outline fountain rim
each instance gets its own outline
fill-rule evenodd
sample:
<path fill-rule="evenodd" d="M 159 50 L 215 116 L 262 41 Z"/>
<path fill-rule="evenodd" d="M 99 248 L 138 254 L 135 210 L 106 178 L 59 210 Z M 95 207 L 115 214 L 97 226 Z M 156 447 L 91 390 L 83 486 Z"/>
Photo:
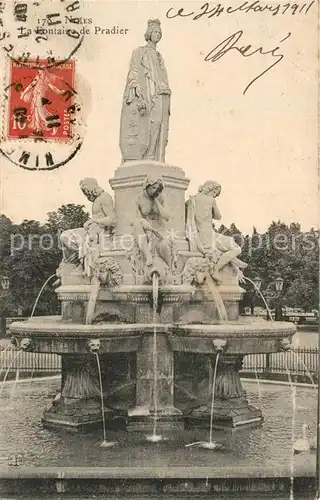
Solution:
<path fill-rule="evenodd" d="M 281 338 L 287 335 L 292 336 L 296 331 L 296 327 L 293 323 L 285 322 L 272 322 L 261 319 L 252 321 L 237 320 L 214 324 L 156 323 L 157 332 L 180 337 L 207 338 L 219 336 L 223 338 Z M 89 325 L 78 323 L 63 322 L 61 316 L 36 316 L 25 321 L 18 321 L 11 323 L 9 329 L 11 334 L 39 335 L 39 336 L 51 334 L 52 336 L 61 335 L 75 337 L 93 337 L 101 335 L 108 335 L 117 337 L 121 337 L 153 333 L 154 326 L 153 323 L 107 323 L 93 324 Z"/>

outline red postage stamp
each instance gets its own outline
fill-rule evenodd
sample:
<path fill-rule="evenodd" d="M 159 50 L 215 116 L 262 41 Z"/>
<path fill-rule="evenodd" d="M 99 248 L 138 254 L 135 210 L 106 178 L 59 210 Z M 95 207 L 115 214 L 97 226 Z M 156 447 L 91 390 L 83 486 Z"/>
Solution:
<path fill-rule="evenodd" d="M 11 61 L 9 86 L 7 88 L 8 102 L 7 131 L 8 139 L 36 138 L 45 140 L 68 141 L 72 136 L 72 111 L 73 99 L 76 93 L 74 89 L 75 67 L 75 61 L 70 60 L 49 68 L 44 67 L 40 69 L 35 67 L 34 61 L 30 60 L 30 66 Z"/>

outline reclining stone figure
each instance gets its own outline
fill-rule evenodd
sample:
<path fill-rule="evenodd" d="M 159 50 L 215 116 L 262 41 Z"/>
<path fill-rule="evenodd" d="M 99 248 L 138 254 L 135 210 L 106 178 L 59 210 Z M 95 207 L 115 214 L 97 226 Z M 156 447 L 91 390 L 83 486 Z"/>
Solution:
<path fill-rule="evenodd" d="M 204 257 L 215 263 L 214 269 L 212 276 L 217 283 L 221 282 L 221 272 L 229 263 L 233 266 L 240 280 L 242 277 L 242 273 L 241 269 L 247 267 L 247 264 L 237 258 L 241 252 L 240 246 L 236 243 L 232 237 L 216 232 L 213 227 L 213 220 L 221 220 L 221 214 L 217 205 L 216 198 L 221 194 L 221 186 L 216 182 L 209 180 L 199 187 L 197 194 L 191 197 L 186 203 L 186 232 L 190 247 L 190 250 L 202 253 Z"/>
<path fill-rule="evenodd" d="M 80 187 L 84 195 L 93 203 L 92 208 L 92 217 L 85 223 L 83 228 L 77 228 L 64 231 L 61 235 L 60 239 L 62 246 L 63 260 L 62 262 L 81 266 L 87 276 L 91 278 L 94 271 L 96 261 L 100 253 L 110 245 L 116 220 L 112 197 L 100 187 L 95 178 L 86 178 L 80 182 Z"/>

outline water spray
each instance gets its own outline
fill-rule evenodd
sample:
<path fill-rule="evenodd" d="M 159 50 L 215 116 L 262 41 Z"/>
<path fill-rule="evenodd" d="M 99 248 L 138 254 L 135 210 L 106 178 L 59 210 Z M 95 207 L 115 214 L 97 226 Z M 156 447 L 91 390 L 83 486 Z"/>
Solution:
<path fill-rule="evenodd" d="M 273 323 L 273 317 L 271 311 L 265 298 L 258 286 L 249 278 L 243 275 L 243 278 L 254 286 L 255 290 L 259 293 L 260 296 L 263 301 L 267 311 L 270 319 Z"/>
<path fill-rule="evenodd" d="M 166 440 L 166 439 L 163 435 L 157 434 L 158 404 L 158 386 L 157 373 L 158 369 L 157 348 L 157 332 L 156 325 L 158 305 L 159 291 L 159 278 L 160 274 L 158 270 L 154 268 L 151 272 L 153 289 L 152 301 L 153 313 L 153 374 L 154 378 L 153 391 L 153 403 L 154 409 L 153 430 L 152 434 L 145 437 L 148 442 L 157 443 Z"/>
<path fill-rule="evenodd" d="M 32 318 L 35 312 L 37 305 L 42 293 L 46 286 L 52 278 L 56 277 L 56 274 L 53 274 L 45 281 L 39 292 L 34 304 L 31 314 L 30 318 Z"/>
<path fill-rule="evenodd" d="M 97 363 L 99 382 L 100 394 L 101 406 L 101 410 L 103 429 L 103 440 L 99 447 L 105 448 L 109 448 L 114 446 L 118 443 L 107 440 L 106 432 L 105 409 L 104 405 L 103 388 L 102 383 L 101 368 L 99 354 L 100 349 L 101 345 L 100 339 L 90 339 L 87 343 L 90 351 L 95 355 Z"/>
<path fill-rule="evenodd" d="M 224 448 L 222 444 L 212 440 L 213 426 L 213 417 L 215 397 L 215 390 L 217 371 L 219 360 L 221 354 L 226 351 L 227 347 L 227 341 L 223 339 L 213 339 L 213 348 L 216 355 L 213 378 L 212 388 L 211 407 L 210 416 L 210 420 L 209 441 L 202 441 L 191 443 L 184 446 L 187 447 L 191 447 L 196 446 L 204 449 L 211 450 L 220 450 Z"/>

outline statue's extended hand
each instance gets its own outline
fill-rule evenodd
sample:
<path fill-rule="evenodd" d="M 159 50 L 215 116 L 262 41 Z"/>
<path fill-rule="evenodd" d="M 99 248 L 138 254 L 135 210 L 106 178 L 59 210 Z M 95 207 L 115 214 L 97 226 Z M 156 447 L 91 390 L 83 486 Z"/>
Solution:
<path fill-rule="evenodd" d="M 215 263 L 217 263 L 221 255 L 221 254 L 217 249 L 213 248 L 211 254 L 211 260 Z"/>
<path fill-rule="evenodd" d="M 138 104 L 138 111 L 141 116 L 145 115 L 147 112 L 147 106 L 144 100 L 140 99 L 139 103 Z"/>
<path fill-rule="evenodd" d="M 163 237 L 156 229 L 152 228 L 152 230 L 151 230 L 154 235 L 159 239 L 162 240 L 163 238 Z"/>
<path fill-rule="evenodd" d="M 141 223 L 142 227 L 145 231 L 152 231 L 153 229 L 150 223 L 145 219 L 141 219 Z"/>
<path fill-rule="evenodd" d="M 147 220 L 143 219 L 142 218 L 141 224 L 144 230 L 144 231 L 149 232 L 153 234 L 160 239 L 163 239 L 162 235 L 154 228 L 152 226 Z"/>
<path fill-rule="evenodd" d="M 95 222 L 91 219 L 90 219 L 84 223 L 83 228 L 87 231 L 92 223 Z"/>
<path fill-rule="evenodd" d="M 243 273 L 239 268 L 237 272 L 237 277 L 240 283 L 245 283 L 245 278 Z"/>
<path fill-rule="evenodd" d="M 139 98 L 143 96 L 143 90 L 141 86 L 142 85 L 136 84 L 135 89 L 136 96 Z"/>

